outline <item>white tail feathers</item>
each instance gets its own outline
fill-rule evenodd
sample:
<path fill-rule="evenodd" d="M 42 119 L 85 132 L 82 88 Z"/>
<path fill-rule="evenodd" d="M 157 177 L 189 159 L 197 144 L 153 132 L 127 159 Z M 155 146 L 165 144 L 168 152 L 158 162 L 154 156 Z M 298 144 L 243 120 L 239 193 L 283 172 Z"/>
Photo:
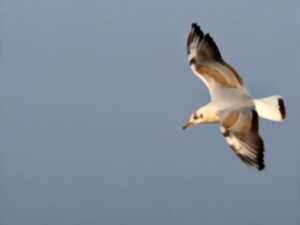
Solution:
<path fill-rule="evenodd" d="M 254 101 L 256 109 L 257 112 L 260 117 L 271 120 L 276 121 L 281 121 L 285 119 L 286 117 L 286 112 L 284 102 L 281 96 L 275 95 L 277 96 L 272 96 L 260 99 L 255 99 Z"/>

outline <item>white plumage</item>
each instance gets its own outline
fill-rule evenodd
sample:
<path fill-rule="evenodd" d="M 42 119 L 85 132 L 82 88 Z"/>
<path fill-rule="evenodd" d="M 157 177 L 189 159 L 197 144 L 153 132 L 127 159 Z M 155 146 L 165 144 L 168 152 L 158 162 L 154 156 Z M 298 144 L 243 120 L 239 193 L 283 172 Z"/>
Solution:
<path fill-rule="evenodd" d="M 286 115 L 283 99 L 278 95 L 260 99 L 254 99 L 252 98 L 239 75 L 234 68 L 225 62 L 220 53 L 216 44 L 209 34 L 204 34 L 197 24 L 193 24 L 187 39 L 187 51 L 189 63 L 193 72 L 208 88 L 211 98 L 211 102 L 195 111 L 191 116 L 188 121 L 183 127 L 184 129 L 190 127 L 195 124 L 204 123 L 220 123 L 221 127 L 221 131 L 230 147 L 242 161 L 251 166 L 255 166 L 259 171 L 265 167 L 263 154 L 264 152 L 264 146 L 263 141 L 259 134 L 259 116 L 268 119 L 278 121 L 285 119 Z"/>

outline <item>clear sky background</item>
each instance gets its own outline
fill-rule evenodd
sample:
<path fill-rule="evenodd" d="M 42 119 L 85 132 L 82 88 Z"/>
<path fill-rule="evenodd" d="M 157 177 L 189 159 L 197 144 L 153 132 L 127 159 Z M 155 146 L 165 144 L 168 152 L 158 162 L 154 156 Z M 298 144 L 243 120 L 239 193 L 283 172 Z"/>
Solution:
<path fill-rule="evenodd" d="M 300 54 L 300 1 L 89 1 L 47 0 L 43 1 L 1 0 L 1 48 L 0 105 L 1 122 L 0 129 L 0 209 L 1 225 L 217 225 L 300 225 L 300 154 L 299 144 Z M 226 144 L 216 125 L 203 125 L 184 131 L 180 129 L 193 110 L 209 102 L 209 96 L 205 86 L 191 72 L 187 62 L 185 44 L 191 22 L 197 22 L 214 37 L 225 59 L 238 70 L 252 94 L 258 98 L 280 93 L 284 97 L 288 111 L 288 120 L 283 123 L 261 122 L 261 133 L 264 138 L 266 147 L 266 170 L 262 172 L 244 166 Z"/>

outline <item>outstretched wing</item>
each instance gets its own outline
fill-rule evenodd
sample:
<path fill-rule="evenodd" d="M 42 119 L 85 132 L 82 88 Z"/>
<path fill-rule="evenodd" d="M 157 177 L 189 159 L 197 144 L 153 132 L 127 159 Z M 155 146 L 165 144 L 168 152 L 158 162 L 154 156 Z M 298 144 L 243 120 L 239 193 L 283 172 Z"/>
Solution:
<path fill-rule="evenodd" d="M 264 144 L 262 139 L 259 134 L 259 121 L 257 112 L 253 109 L 248 108 L 237 111 L 224 111 L 219 114 L 221 121 L 221 131 L 227 142 L 231 148 L 240 159 L 245 163 L 250 166 L 254 166 L 259 170 L 263 170 L 265 166 L 264 163 Z"/>
<path fill-rule="evenodd" d="M 242 80 L 234 69 L 233 67 L 232 67 L 223 60 L 220 52 L 216 44 L 212 38 L 209 34 L 204 34 L 203 32 L 197 24 L 193 23 L 189 34 L 187 40 L 187 50 L 188 58 L 191 68 L 195 75 L 203 81 L 209 90 L 212 99 L 214 98 L 215 92 L 219 91 L 216 89 L 227 88 L 238 88 L 245 91 Z"/>

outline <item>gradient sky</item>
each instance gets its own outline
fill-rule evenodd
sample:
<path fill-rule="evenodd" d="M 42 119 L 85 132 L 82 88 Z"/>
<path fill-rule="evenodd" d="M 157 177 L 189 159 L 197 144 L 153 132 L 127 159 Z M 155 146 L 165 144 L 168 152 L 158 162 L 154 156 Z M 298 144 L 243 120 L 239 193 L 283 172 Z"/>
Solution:
<path fill-rule="evenodd" d="M 299 138 L 300 124 L 298 119 L 300 92 L 300 1 L 107 1 L 85 1 L 57 0 L 31 1 L 3 0 L 1 4 L 1 42 L 0 111 L 1 117 L 0 140 L 0 207 L 1 225 L 212 225 L 300 225 L 300 161 Z M 185 46 L 186 38 L 191 22 L 197 22 L 214 37 L 226 61 L 234 66 L 243 78 L 251 93 L 258 98 L 280 93 L 284 97 L 288 111 L 288 120 L 283 123 L 261 122 L 261 133 L 264 138 L 266 147 L 266 170 L 262 172 L 244 166 L 226 144 L 216 125 L 202 125 L 182 132 L 181 127 L 193 110 L 209 102 L 209 96 L 205 86 L 191 72 L 187 62 Z"/>

